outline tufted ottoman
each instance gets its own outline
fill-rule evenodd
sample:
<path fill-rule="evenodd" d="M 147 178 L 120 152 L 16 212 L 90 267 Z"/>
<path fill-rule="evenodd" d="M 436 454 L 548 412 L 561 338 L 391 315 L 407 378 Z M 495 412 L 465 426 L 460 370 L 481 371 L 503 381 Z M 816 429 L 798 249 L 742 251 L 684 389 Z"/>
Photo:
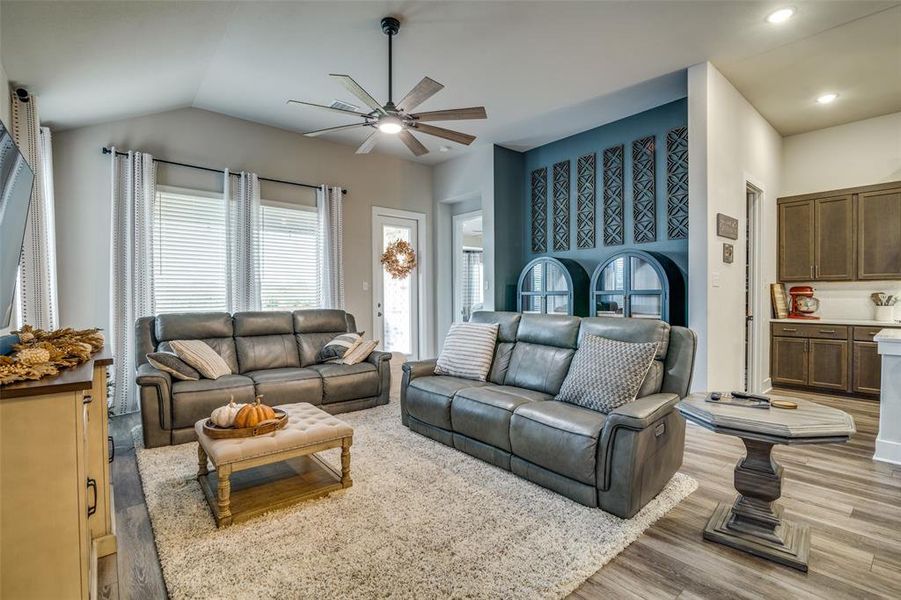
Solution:
<path fill-rule="evenodd" d="M 275 407 L 287 412 L 288 421 L 285 427 L 272 433 L 254 437 L 231 439 L 212 439 L 203 432 L 204 419 L 194 424 L 198 440 L 198 479 L 219 528 L 304 500 L 322 496 L 353 485 L 350 475 L 350 449 L 354 429 L 342 421 L 308 403 L 298 403 Z M 341 447 L 341 473 L 316 456 L 316 452 Z M 208 460 L 216 468 L 212 473 L 208 469 Z"/>

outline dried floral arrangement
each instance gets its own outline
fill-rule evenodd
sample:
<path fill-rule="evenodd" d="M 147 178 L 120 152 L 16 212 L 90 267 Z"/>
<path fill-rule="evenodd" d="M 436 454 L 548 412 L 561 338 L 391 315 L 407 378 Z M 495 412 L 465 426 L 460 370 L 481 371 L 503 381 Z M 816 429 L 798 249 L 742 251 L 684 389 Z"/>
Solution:
<path fill-rule="evenodd" d="M 67 328 L 50 331 L 36 329 L 26 324 L 22 329 L 12 333 L 19 337 L 19 343 L 13 346 L 13 353 L 9 356 L 0 356 L 0 386 L 20 381 L 36 380 L 58 374 L 60 370 L 78 365 L 87 361 L 92 354 L 100 350 L 104 344 L 104 337 L 98 328 L 79 330 Z"/>
<path fill-rule="evenodd" d="M 403 279 L 409 275 L 416 266 L 417 262 L 416 254 L 410 243 L 404 240 L 398 240 L 388 245 L 381 257 L 380 262 L 393 279 Z"/>

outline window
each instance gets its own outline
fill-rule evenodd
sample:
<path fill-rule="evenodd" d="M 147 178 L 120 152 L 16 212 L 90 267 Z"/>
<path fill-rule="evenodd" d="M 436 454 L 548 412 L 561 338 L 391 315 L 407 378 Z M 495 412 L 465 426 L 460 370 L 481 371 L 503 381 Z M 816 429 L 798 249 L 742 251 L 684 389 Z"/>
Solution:
<path fill-rule="evenodd" d="M 321 251 L 317 211 L 311 207 L 264 201 L 262 205 L 260 251 L 261 305 L 264 310 L 315 308 L 320 307 L 320 296 L 319 259 Z"/>
<path fill-rule="evenodd" d="M 157 313 L 202 311 L 228 311 L 226 285 L 226 229 L 225 206 L 221 195 L 189 190 L 174 190 L 158 189 L 156 206 L 153 218 L 155 297 Z"/>
<path fill-rule="evenodd" d="M 215 311 L 228 311 L 227 292 L 227 255 L 225 202 L 220 194 L 162 187 L 157 194 L 157 204 L 153 218 L 155 295 L 157 313 Z M 277 202 L 261 201 L 259 258 L 261 306 L 264 310 L 287 310 L 301 308 L 316 308 L 320 305 L 319 262 L 321 251 L 317 211 L 312 207 Z"/>

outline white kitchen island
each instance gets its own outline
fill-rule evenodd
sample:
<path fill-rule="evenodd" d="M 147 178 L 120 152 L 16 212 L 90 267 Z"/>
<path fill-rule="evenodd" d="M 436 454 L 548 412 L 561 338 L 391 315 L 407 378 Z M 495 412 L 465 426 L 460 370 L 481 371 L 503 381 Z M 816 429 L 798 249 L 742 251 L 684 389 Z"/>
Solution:
<path fill-rule="evenodd" d="M 874 459 L 885 462 L 901 465 L 901 329 L 883 329 L 873 339 L 878 345 L 878 351 L 881 357 L 880 421 L 878 435 L 876 441 Z"/>

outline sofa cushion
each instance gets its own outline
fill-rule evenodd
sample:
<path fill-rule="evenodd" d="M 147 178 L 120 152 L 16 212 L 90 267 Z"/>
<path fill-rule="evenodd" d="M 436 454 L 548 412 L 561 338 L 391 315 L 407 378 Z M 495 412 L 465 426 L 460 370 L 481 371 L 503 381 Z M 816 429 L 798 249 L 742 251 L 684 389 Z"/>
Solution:
<path fill-rule="evenodd" d="M 453 397 L 460 390 L 467 388 L 483 386 L 487 383 L 442 375 L 434 376 L 418 377 L 412 381 L 406 391 L 406 409 L 411 416 L 427 424 L 447 430 L 452 430 L 450 408 Z"/>
<path fill-rule="evenodd" d="M 572 361 L 569 371 L 556 400 L 607 413 L 634 400 L 651 365 L 654 361 L 657 342 L 635 343 L 618 341 L 588 334 L 583 337 L 581 344 Z"/>
<path fill-rule="evenodd" d="M 451 420 L 453 431 L 509 452 L 511 450 L 509 433 L 510 421 L 514 410 L 521 405 L 529 402 L 553 400 L 551 395 L 540 392 L 508 386 L 487 385 L 482 387 L 461 389 L 454 397 L 451 407 Z"/>
<path fill-rule="evenodd" d="M 256 311 L 252 312 L 239 312 L 234 314 L 234 333 L 236 337 L 290 334 L 294 334 L 292 316 L 291 312 L 269 311 Z"/>
<path fill-rule="evenodd" d="M 308 369 L 318 373 L 322 380 L 323 395 L 322 403 L 327 404 L 349 400 L 366 398 L 378 395 L 380 388 L 380 378 L 377 367 L 373 363 L 363 362 L 352 365 L 330 364 L 313 365 Z"/>
<path fill-rule="evenodd" d="M 498 324 L 476 323 L 453 323 L 444 341 L 443 347 L 436 361 L 435 373 L 480 381 L 486 381 L 493 360 L 495 347 L 497 340 Z"/>
<path fill-rule="evenodd" d="M 508 385 L 529 389 L 553 395 L 557 394 L 567 374 L 571 360 L 575 351 L 569 348 L 544 345 L 525 342 L 517 342 L 512 352 L 504 383 Z"/>
<path fill-rule="evenodd" d="M 266 369 L 288 368 L 301 366 L 296 340 L 293 334 L 275 334 L 271 335 L 258 335 L 235 338 L 236 352 L 241 373 Z"/>
<path fill-rule="evenodd" d="M 232 373 L 230 366 L 214 349 L 203 340 L 171 340 L 170 345 L 174 353 L 183 361 L 195 369 L 205 378 L 216 379 Z"/>
<path fill-rule="evenodd" d="M 172 424 L 174 428 L 192 427 L 198 420 L 209 417 L 214 409 L 227 404 L 232 399 L 237 403 L 250 403 L 254 401 L 254 382 L 249 377 L 235 374 L 230 374 L 214 379 L 202 379 L 195 381 L 177 381 L 172 384 Z"/>
<path fill-rule="evenodd" d="M 525 403 L 515 409 L 510 424 L 510 440 L 512 453 L 529 462 L 564 476 L 589 485 L 596 485 L 596 463 L 598 456 L 598 439 L 607 417 L 602 413 L 577 406 L 555 401 Z"/>
<path fill-rule="evenodd" d="M 518 328 L 522 317 L 521 313 L 486 311 L 477 311 L 471 316 L 470 323 L 497 323 L 499 327 L 496 345 L 491 369 L 488 375 L 488 381 L 499 385 L 503 385 L 516 339 Z"/>
<path fill-rule="evenodd" d="M 158 315 L 155 320 L 155 338 L 160 342 L 183 339 L 230 338 L 234 335 L 232 316 L 228 313 L 215 312 L 213 313 L 175 313 Z"/>
<path fill-rule="evenodd" d="M 318 372 L 308 369 L 291 367 L 251 371 L 244 374 L 251 378 L 255 385 L 256 394 L 263 396 L 263 403 L 272 406 L 302 402 L 318 405 L 322 403 L 322 383 Z"/>
<path fill-rule="evenodd" d="M 297 310 L 292 313 L 294 332 L 299 334 L 302 333 L 331 333 L 337 336 L 337 333 L 349 331 L 347 314 L 345 311 L 336 309 L 314 309 L 312 310 Z"/>

